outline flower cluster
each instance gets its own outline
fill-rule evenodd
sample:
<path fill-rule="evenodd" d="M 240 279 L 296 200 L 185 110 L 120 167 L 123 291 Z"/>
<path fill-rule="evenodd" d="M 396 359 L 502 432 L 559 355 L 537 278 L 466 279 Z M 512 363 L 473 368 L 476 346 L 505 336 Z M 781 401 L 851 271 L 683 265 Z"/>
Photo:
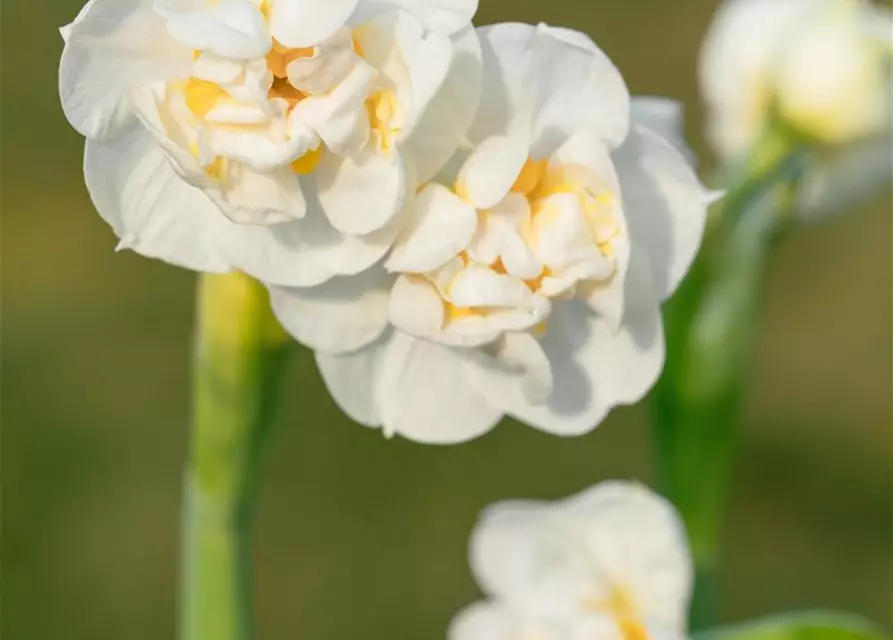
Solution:
<path fill-rule="evenodd" d="M 565 29 L 513 23 L 473 29 L 474 0 L 92 0 L 63 32 L 66 42 L 60 70 L 60 92 L 67 117 L 86 138 L 85 174 L 93 202 L 128 249 L 204 272 L 243 271 L 269 285 L 274 310 L 285 328 L 314 352 L 324 379 L 338 404 L 358 422 L 422 442 L 451 443 L 482 435 L 507 414 L 553 434 L 578 434 L 592 429 L 614 406 L 639 400 L 658 377 L 664 359 L 659 305 L 676 288 L 698 248 L 711 195 L 701 186 L 682 141 L 679 106 L 661 98 L 631 99 L 619 71 L 585 34 Z"/>
<path fill-rule="evenodd" d="M 606 482 L 557 503 L 510 502 L 493 505 L 484 513 L 472 536 L 470 558 L 472 569 L 488 600 L 470 606 L 456 616 L 450 628 L 449 640 L 514 640 L 522 638 L 549 640 L 585 639 L 590 640 L 685 640 L 686 621 L 694 574 L 682 524 L 670 503 L 635 483 Z"/>

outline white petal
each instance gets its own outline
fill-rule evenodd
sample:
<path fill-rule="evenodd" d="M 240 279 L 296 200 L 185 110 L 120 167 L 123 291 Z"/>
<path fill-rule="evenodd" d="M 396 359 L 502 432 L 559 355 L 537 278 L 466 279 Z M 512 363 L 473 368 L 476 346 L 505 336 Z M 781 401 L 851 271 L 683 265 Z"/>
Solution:
<path fill-rule="evenodd" d="M 572 104 L 574 108 L 561 111 L 562 103 L 559 99 L 553 103 L 557 111 L 555 117 L 568 132 L 584 128 L 597 132 L 603 141 L 612 147 L 618 146 L 625 138 L 629 129 L 630 99 L 628 90 L 620 72 L 609 58 L 592 40 L 589 36 L 581 32 L 561 27 L 547 27 L 545 30 L 548 34 L 589 52 L 592 57 L 590 61 L 587 80 Z"/>
<path fill-rule="evenodd" d="M 67 37 L 59 68 L 59 91 L 64 112 L 71 125 L 87 138 L 105 138 L 116 134 L 126 123 L 130 115 L 127 94 L 131 87 L 141 83 L 187 76 L 192 62 L 192 50 L 172 40 L 168 35 L 163 20 L 153 12 L 150 5 L 140 0 L 98 0 L 86 7 L 66 32 Z"/>
<path fill-rule="evenodd" d="M 399 220 L 377 232 L 363 236 L 351 236 L 340 233 L 330 225 L 317 206 L 311 206 L 304 219 L 272 226 L 227 224 L 223 241 L 227 253 L 235 266 L 265 283 L 286 286 L 313 286 L 338 275 L 356 275 L 373 265 L 386 253 L 399 229 Z"/>
<path fill-rule="evenodd" d="M 687 545 L 684 526 L 671 503 L 636 482 L 611 481 L 601 483 L 561 502 L 555 507 L 574 520 L 576 530 L 585 533 L 586 554 L 601 571 L 604 578 L 615 576 L 623 582 L 635 600 L 639 614 L 644 621 L 668 632 L 684 633 L 693 578 L 692 564 Z"/>
<path fill-rule="evenodd" d="M 613 195 L 617 195 L 620 190 L 619 178 L 609 149 L 592 128 L 587 128 L 573 132 L 555 152 L 551 160 L 560 165 L 568 166 L 577 165 L 586 169 L 586 173 L 575 174 L 575 176 L 584 181 L 583 185 L 599 192 L 607 191 Z"/>
<path fill-rule="evenodd" d="M 358 8 L 355 18 L 358 22 L 364 22 L 373 15 L 391 10 L 405 10 L 422 23 L 426 29 L 442 33 L 451 34 L 468 26 L 478 7 L 478 0 L 362 0 Z"/>
<path fill-rule="evenodd" d="M 364 104 L 374 84 L 376 75 L 375 69 L 361 60 L 355 65 L 346 78 L 330 91 L 317 95 L 312 95 L 298 102 L 293 111 L 293 116 L 317 133 L 329 149 L 337 155 L 341 155 L 360 150 L 368 141 L 370 132 L 368 115 Z"/>
<path fill-rule="evenodd" d="M 468 244 L 477 227 L 477 213 L 473 206 L 463 201 L 442 185 L 432 183 L 425 186 L 417 195 L 410 207 L 411 219 L 394 246 L 385 266 L 389 271 L 424 273 L 435 270 L 460 253 Z"/>
<path fill-rule="evenodd" d="M 470 384 L 464 373 L 462 360 L 449 348 L 424 341 L 398 332 L 382 354 L 376 380 L 376 396 L 385 435 L 399 434 L 413 441 L 434 444 L 450 444 L 470 440 L 486 433 L 498 423 L 502 414 L 487 403 Z"/>
<path fill-rule="evenodd" d="M 520 129 L 505 135 L 498 135 L 488 138 L 479 144 L 461 168 L 457 182 L 456 189 L 460 196 L 466 199 L 478 209 L 489 209 L 501 201 L 508 193 L 521 171 L 528 156 L 529 140 Z"/>
<path fill-rule="evenodd" d="M 607 282 L 591 282 L 581 283 L 581 289 L 578 293 L 578 297 L 585 299 L 590 309 L 596 312 L 612 331 L 617 331 L 623 319 L 627 304 L 626 297 L 630 290 L 631 284 L 626 281 L 633 247 L 624 220 L 620 220 L 621 231 L 611 244 L 614 251 L 615 270 L 613 274 Z M 648 257 L 642 247 L 636 247 L 638 259 L 644 264 L 648 264 Z M 653 292 L 652 276 L 649 272 L 648 276 L 648 293 Z"/>
<path fill-rule="evenodd" d="M 444 303 L 435 286 L 424 277 L 403 275 L 398 278 L 392 290 L 389 302 L 389 317 L 394 326 L 405 332 L 418 337 L 429 337 L 438 334 L 443 326 L 444 316 Z"/>
<path fill-rule="evenodd" d="M 67 43 L 74 27 L 86 17 L 92 9 L 93 6 L 98 0 L 89 0 L 81 9 L 78 14 L 72 22 L 59 28 L 59 30 L 64 42 Z"/>
<path fill-rule="evenodd" d="M 456 149 L 471 124 L 480 99 L 482 76 L 481 47 L 474 28 L 470 26 L 452 36 L 452 55 L 449 68 L 438 90 L 430 100 L 409 137 L 402 142 L 401 147 L 414 158 L 417 166 L 419 182 L 424 183 L 431 179 L 444 165 Z"/>
<path fill-rule="evenodd" d="M 529 138 L 532 125 L 531 100 L 536 90 L 525 83 L 525 77 L 533 56 L 533 43 L 537 33 L 535 28 L 525 24 L 506 23 L 477 28 L 477 33 L 480 41 L 482 70 L 482 90 L 477 110 L 467 134 L 469 142 L 476 144 L 494 135 L 506 135 L 512 127 L 525 127 Z"/>
<path fill-rule="evenodd" d="M 318 191 L 319 202 L 334 227 L 345 233 L 355 235 L 367 234 L 383 228 L 401 213 L 407 188 L 406 175 L 400 154 L 365 153 L 358 157 L 339 158 L 331 153 L 325 153 L 314 174 Z"/>
<path fill-rule="evenodd" d="M 471 264 L 453 279 L 448 291 L 450 300 L 457 306 L 462 308 L 483 307 L 505 307 L 512 308 L 531 304 L 533 296 L 530 290 L 523 282 L 516 278 L 508 275 L 498 273 L 490 268 Z"/>
<path fill-rule="evenodd" d="M 608 146 L 616 146 L 626 136 L 629 116 L 629 97 L 621 76 L 609 59 L 588 40 L 586 46 L 581 46 L 584 35 L 550 27 L 513 24 L 502 24 L 478 29 L 482 42 L 485 76 L 483 102 L 470 134 L 472 140 L 499 125 L 500 120 L 512 119 L 525 112 L 529 114 L 533 126 L 531 155 L 535 158 L 548 157 L 574 130 L 590 127 Z"/>
<path fill-rule="evenodd" d="M 624 320 L 618 331 L 613 331 L 610 325 L 592 314 L 585 304 L 578 301 L 559 302 L 553 305 L 546 332 L 541 343 L 550 361 L 554 379 L 552 396 L 546 404 L 534 406 L 529 403 L 516 384 L 506 384 L 504 377 L 477 375 L 476 384 L 487 400 L 522 421 L 542 430 L 559 435 L 578 435 L 594 429 L 614 406 L 634 403 L 640 400 L 653 385 L 661 371 L 664 357 L 664 343 L 657 297 L 649 288 L 648 264 L 632 267 L 626 281 Z"/>
<path fill-rule="evenodd" d="M 322 2 L 315 0 L 276 0 L 271 3 L 270 24 L 272 36 L 285 46 L 295 48 L 312 46 L 320 43 L 335 33 L 338 28 L 344 25 L 357 6 L 359 0 L 329 0 Z"/>
<path fill-rule="evenodd" d="M 483 513 L 476 526 L 471 539 L 470 560 L 473 571 L 482 590 L 495 599 L 511 603 L 517 609 L 532 617 L 543 618 L 568 618 L 585 605 L 597 576 L 586 555 L 583 539 L 577 539 L 580 533 L 561 520 L 554 506 L 531 502 L 510 501 L 493 505 Z"/>
<path fill-rule="evenodd" d="M 337 355 L 324 352 L 316 352 L 315 357 L 319 370 L 328 389 L 338 406 L 353 420 L 365 426 L 378 427 L 381 423 L 374 395 L 374 385 L 377 362 L 384 347 L 388 341 L 388 333 L 363 349 L 352 353 Z"/>
<path fill-rule="evenodd" d="M 400 12 L 393 15 L 393 35 L 398 52 L 405 66 L 406 79 L 398 82 L 397 91 L 406 93 L 408 100 L 408 108 L 400 133 L 400 138 L 404 139 L 410 135 L 423 115 L 428 105 L 444 81 L 451 64 L 452 52 L 452 43 L 449 37 L 438 32 L 426 31 L 422 25 L 406 13 Z M 399 87 L 407 82 L 409 87 Z"/>
<path fill-rule="evenodd" d="M 121 247 L 180 266 L 204 272 L 227 272 L 232 267 L 219 247 L 221 227 L 227 223 L 221 212 L 200 190 L 185 182 L 173 169 L 164 153 L 151 136 L 139 123 L 133 123 L 118 137 L 109 141 L 87 140 L 84 165 L 87 188 L 98 211 L 122 241 Z"/>
<path fill-rule="evenodd" d="M 272 44 L 265 20 L 256 3 L 246 0 L 221 0 L 215 4 L 185 11 L 170 11 L 167 16 L 167 27 L 170 37 L 196 51 L 210 51 L 223 57 L 241 60 L 247 60 L 264 56 L 269 50 Z"/>
<path fill-rule="evenodd" d="M 299 178 L 288 166 L 272 171 L 257 171 L 245 165 L 235 162 L 230 164 L 227 176 L 219 185 L 221 195 L 215 196 L 214 192 L 209 192 L 227 216 L 236 224 L 279 224 L 304 217 L 307 207 L 306 201 Z"/>
<path fill-rule="evenodd" d="M 569 640 L 570 637 L 558 622 L 539 619 L 521 610 L 511 608 L 505 605 L 479 602 L 465 608 L 452 620 L 448 634 L 448 640 L 516 640 L 520 638 L 527 638 L 539 640 Z M 587 636 L 580 635 L 573 638 L 590 638 L 594 640 L 604 640 L 591 635 Z"/>
<path fill-rule="evenodd" d="M 483 357 L 475 357 L 475 363 L 487 370 L 487 375 L 505 376 L 512 379 L 505 384 L 513 383 L 519 386 L 526 400 L 534 405 L 546 403 L 553 391 L 553 380 L 550 363 L 538 341 L 527 332 L 508 332 L 482 352 Z"/>
<path fill-rule="evenodd" d="M 351 30 L 345 27 L 340 29 L 329 39 L 315 48 L 313 55 L 296 58 L 287 66 L 288 82 L 300 91 L 311 94 L 321 94 L 333 89 L 344 80 L 362 59 L 355 53 Z"/>
<path fill-rule="evenodd" d="M 631 104 L 632 121 L 649 129 L 670 143 L 678 150 L 694 165 L 696 161 L 695 155 L 685 140 L 683 107 L 681 103 L 673 99 L 651 96 L 637 96 L 632 99 Z"/>
<path fill-rule="evenodd" d="M 571 264 L 586 260 L 598 260 L 601 256 L 583 213 L 579 197 L 572 193 L 559 193 L 542 200 L 532 224 L 532 249 L 543 264 L 560 273 Z"/>
<path fill-rule="evenodd" d="M 337 277 L 314 287 L 302 288 L 270 287 L 270 294 L 273 311 L 286 330 L 299 342 L 316 351 L 343 353 L 357 350 L 372 342 L 384 332 L 388 323 L 388 299 L 392 278 L 379 268 L 372 268 L 358 275 L 349 277 Z"/>
<path fill-rule="evenodd" d="M 661 300 L 672 294 L 687 271 L 700 245 L 706 221 L 707 210 L 712 196 L 702 185 L 694 170 L 676 147 L 656 133 L 640 125 L 634 125 L 626 142 L 613 156 L 620 177 L 624 211 L 632 241 L 645 250 L 653 269 L 652 278 Z"/>

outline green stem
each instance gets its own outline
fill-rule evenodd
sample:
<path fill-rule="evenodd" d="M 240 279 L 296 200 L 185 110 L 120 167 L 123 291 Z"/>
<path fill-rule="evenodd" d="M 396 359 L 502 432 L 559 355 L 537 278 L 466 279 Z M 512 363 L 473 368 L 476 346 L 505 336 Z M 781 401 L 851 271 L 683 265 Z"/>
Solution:
<path fill-rule="evenodd" d="M 716 573 L 724 508 L 733 460 L 741 396 L 741 384 L 746 371 L 758 317 L 767 256 L 786 219 L 780 209 L 791 206 L 800 160 L 794 146 L 775 135 L 768 135 L 761 146 L 756 149 L 741 178 L 729 189 L 722 203 L 714 211 L 701 252 L 682 286 L 664 309 L 668 354 L 662 378 L 657 384 L 653 398 L 657 467 L 662 492 L 674 502 L 686 524 L 696 571 L 696 582 L 690 624 L 696 629 L 715 622 L 717 598 Z"/>
<path fill-rule="evenodd" d="M 183 507 L 181 640 L 248 640 L 251 630 L 250 528 L 260 450 L 270 423 L 271 397 L 284 351 L 284 335 L 272 316 L 265 288 L 242 274 L 202 276 L 199 287 L 194 380 L 194 399 L 191 441 Z"/>

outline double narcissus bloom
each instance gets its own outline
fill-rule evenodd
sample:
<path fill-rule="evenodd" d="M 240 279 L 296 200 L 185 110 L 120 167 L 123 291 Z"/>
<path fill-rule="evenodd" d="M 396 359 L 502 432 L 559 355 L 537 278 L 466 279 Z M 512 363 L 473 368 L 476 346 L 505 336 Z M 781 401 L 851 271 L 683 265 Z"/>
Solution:
<path fill-rule="evenodd" d="M 680 139 L 678 106 L 660 99 L 630 100 L 622 77 L 608 58 L 582 33 L 540 25 L 502 24 L 477 30 L 482 43 L 484 76 L 481 102 L 462 148 L 432 180 L 420 183 L 405 226 L 382 265 L 353 278 L 337 278 L 315 288 L 272 287 L 273 307 L 285 327 L 300 341 L 314 349 L 323 376 L 336 401 L 356 421 L 422 442 L 449 443 L 471 439 L 491 429 L 505 413 L 554 434 L 571 435 L 592 430 L 614 405 L 634 403 L 649 390 L 663 366 L 664 348 L 659 305 L 678 285 L 698 247 L 710 198 L 687 161 Z"/>
<path fill-rule="evenodd" d="M 458 614 L 450 627 L 449 640 L 682 640 L 686 637 L 686 617 L 692 588 L 693 572 L 682 525 L 671 504 L 638 484 L 608 481 L 558 503 L 510 502 L 493 505 L 483 514 L 472 536 L 470 555 L 471 567 L 488 600 L 472 605 Z"/>
<path fill-rule="evenodd" d="M 698 247 L 710 198 L 687 161 L 676 104 L 660 99 L 631 100 L 620 73 L 587 36 L 571 30 L 515 24 L 471 29 L 475 0 L 92 0 L 63 32 L 66 42 L 60 69 L 60 92 L 67 117 L 87 139 L 85 174 L 92 199 L 127 248 L 204 272 L 242 270 L 269 285 L 279 320 L 299 341 L 314 349 L 325 381 L 340 406 L 357 421 L 422 442 L 453 443 L 482 435 L 508 413 L 545 431 L 566 435 L 590 431 L 615 405 L 635 402 L 650 388 L 663 366 L 663 342 L 659 305 L 676 288 Z"/>
<path fill-rule="evenodd" d="M 745 154 L 770 127 L 781 127 L 814 147 L 815 157 L 802 186 L 801 212 L 810 215 L 850 206 L 890 180 L 893 172 L 893 14 L 865 0 L 727 0 L 719 9 L 701 51 L 700 82 L 707 109 L 707 134 L 718 153 L 726 159 Z"/>
<path fill-rule="evenodd" d="M 383 257 L 400 230 L 407 194 L 413 194 L 417 179 L 429 179 L 453 153 L 476 110 L 480 85 L 480 48 L 470 22 L 477 0 L 91 0 L 73 23 L 62 30 L 66 43 L 60 67 L 60 92 L 66 116 L 86 140 L 85 179 L 96 207 L 120 238 L 123 247 L 200 271 L 219 272 L 239 269 L 266 282 L 307 286 L 337 275 L 360 273 Z"/>

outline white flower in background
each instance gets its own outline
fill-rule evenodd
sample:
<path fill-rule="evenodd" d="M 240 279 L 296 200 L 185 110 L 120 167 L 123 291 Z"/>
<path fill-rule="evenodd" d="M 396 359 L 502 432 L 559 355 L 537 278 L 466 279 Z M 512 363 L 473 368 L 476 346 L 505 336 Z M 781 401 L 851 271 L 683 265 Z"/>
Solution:
<path fill-rule="evenodd" d="M 701 51 L 700 82 L 707 109 L 707 133 L 714 147 L 724 159 L 744 155 L 776 118 L 802 138 L 816 142 L 818 162 L 805 178 L 802 209 L 811 214 L 834 210 L 872 193 L 871 187 L 883 185 L 893 174 L 893 148 L 891 104 L 893 100 L 893 14 L 864 0 L 728 0 L 719 8 Z"/>
<path fill-rule="evenodd" d="M 683 527 L 670 503 L 636 483 L 606 482 L 558 503 L 514 502 L 498 503 L 484 512 L 472 536 L 470 558 L 472 569 L 488 600 L 470 606 L 456 616 L 449 631 L 448 640 L 683 640 L 686 636 L 686 620 L 692 585 L 692 568 Z"/>
<path fill-rule="evenodd" d="M 614 65 L 584 34 L 540 25 L 505 24 L 479 29 L 484 59 L 484 92 L 465 146 L 436 178 L 419 189 L 407 224 L 381 268 L 354 278 L 338 278 L 317 289 L 272 288 L 273 307 L 285 328 L 315 351 L 321 372 L 336 401 L 356 421 L 421 442 L 448 443 L 471 439 L 490 430 L 505 413 L 556 435 L 579 434 L 593 429 L 614 405 L 636 402 L 649 390 L 662 368 L 664 351 L 659 305 L 676 288 L 699 246 L 709 197 L 679 147 L 678 106 L 654 98 L 631 103 L 624 83 Z"/>
<path fill-rule="evenodd" d="M 94 204 L 128 249 L 198 270 L 220 273 L 236 268 L 271 283 L 312 285 L 337 275 L 358 273 L 382 258 L 399 231 L 407 196 L 413 193 L 418 179 L 428 180 L 452 154 L 474 115 L 480 90 L 480 46 L 469 22 L 477 6 L 475 0 L 91 0 L 73 23 L 62 30 L 66 43 L 60 66 L 60 92 L 65 113 L 74 127 L 87 138 L 84 173 Z"/>

